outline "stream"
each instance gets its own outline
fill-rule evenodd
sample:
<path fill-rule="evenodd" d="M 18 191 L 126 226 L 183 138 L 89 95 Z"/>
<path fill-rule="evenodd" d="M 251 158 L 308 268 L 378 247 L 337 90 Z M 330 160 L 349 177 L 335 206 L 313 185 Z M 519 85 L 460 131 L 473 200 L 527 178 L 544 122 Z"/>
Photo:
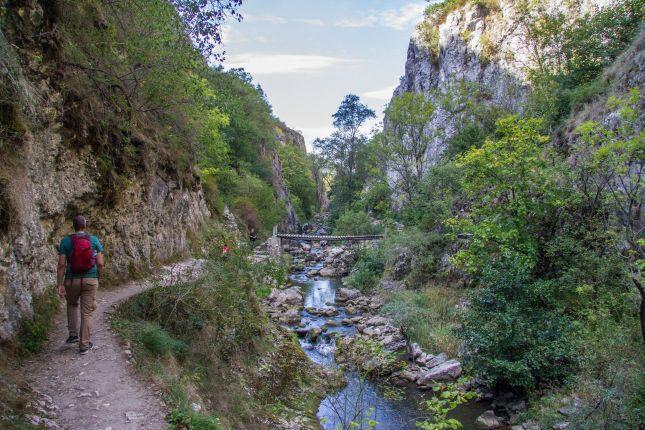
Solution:
<path fill-rule="evenodd" d="M 419 406 L 419 402 L 429 395 L 411 386 L 397 389 L 398 396 L 391 396 L 391 389 L 364 378 L 356 372 L 346 371 L 347 384 L 342 390 L 325 398 L 320 404 L 317 415 L 324 430 L 367 429 L 376 421 L 376 429 L 383 430 L 418 429 L 415 423 L 427 415 Z M 309 270 L 322 268 L 322 262 L 292 274 L 291 279 L 293 284 L 300 287 L 305 296 L 304 308 L 301 312 L 301 322 L 306 329 L 327 326 L 314 342 L 306 338 L 300 340 L 301 346 L 310 359 L 324 367 L 334 367 L 338 366 L 335 360 L 335 335 L 345 336 L 355 334 L 356 328 L 352 325 L 342 325 L 341 321 L 347 317 L 344 307 L 335 303 L 335 291 L 342 286 L 341 279 L 318 277 L 312 279 L 306 275 Z M 455 409 L 450 416 L 459 420 L 466 430 L 475 429 L 475 419 L 486 410 L 485 406 L 476 402 L 470 402 Z M 331 317 L 320 316 L 307 312 L 307 308 L 318 309 L 333 306 L 339 311 L 338 315 Z M 351 422 L 358 423 L 358 426 L 350 427 Z"/>

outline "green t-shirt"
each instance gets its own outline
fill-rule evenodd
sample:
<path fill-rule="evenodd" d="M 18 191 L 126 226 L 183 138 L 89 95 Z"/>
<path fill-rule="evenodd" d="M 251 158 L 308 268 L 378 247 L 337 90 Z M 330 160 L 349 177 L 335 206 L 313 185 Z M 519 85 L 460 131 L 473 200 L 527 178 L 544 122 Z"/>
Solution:
<path fill-rule="evenodd" d="M 71 236 L 66 236 L 61 241 L 59 248 L 59 255 L 65 255 L 67 259 L 67 267 L 65 277 L 66 279 L 81 278 L 98 278 L 98 269 L 96 263 L 91 269 L 84 273 L 78 274 L 72 274 L 69 260 L 72 253 L 72 240 Z M 103 252 L 103 247 L 98 238 L 94 235 L 90 235 L 90 240 L 92 249 L 99 253 Z"/>

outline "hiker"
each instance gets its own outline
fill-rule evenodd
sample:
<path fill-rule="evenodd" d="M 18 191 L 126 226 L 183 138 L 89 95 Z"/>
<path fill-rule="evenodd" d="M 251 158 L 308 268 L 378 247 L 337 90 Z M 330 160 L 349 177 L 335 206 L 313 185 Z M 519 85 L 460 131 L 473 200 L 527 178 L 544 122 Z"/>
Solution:
<path fill-rule="evenodd" d="M 70 344 L 79 342 L 79 353 L 83 355 L 88 353 L 93 347 L 90 337 L 92 325 L 92 313 L 96 308 L 96 294 L 103 268 L 103 248 L 97 237 L 86 233 L 86 219 L 81 215 L 76 215 L 73 220 L 74 234 L 64 237 L 61 241 L 59 249 L 59 257 L 57 269 L 57 288 L 59 296 L 66 299 L 69 336 L 65 342 Z M 80 301 L 80 334 L 79 331 L 79 299 Z"/>
<path fill-rule="evenodd" d="M 249 233 L 249 237 L 252 249 L 253 247 L 254 249 L 254 244 L 257 239 L 257 234 L 254 228 L 251 228 Z"/>

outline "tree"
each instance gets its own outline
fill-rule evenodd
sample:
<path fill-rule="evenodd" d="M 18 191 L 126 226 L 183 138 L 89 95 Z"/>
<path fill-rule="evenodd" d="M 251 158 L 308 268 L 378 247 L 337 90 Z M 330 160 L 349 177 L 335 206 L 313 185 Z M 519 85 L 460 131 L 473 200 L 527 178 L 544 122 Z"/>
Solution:
<path fill-rule="evenodd" d="M 413 194 L 427 169 L 428 161 L 426 153 L 433 136 L 425 127 L 435 111 L 435 106 L 422 94 L 407 92 L 402 95 L 393 99 L 385 112 L 389 122 L 390 126 L 384 136 L 386 150 L 389 155 L 389 166 L 398 176 L 398 185 L 407 196 L 408 202 L 412 200 Z"/>
<path fill-rule="evenodd" d="M 242 0 L 169 0 L 178 12 L 185 27 L 185 31 L 202 53 L 206 59 L 212 59 L 216 61 L 223 61 L 223 54 L 215 51 L 222 42 L 222 34 L 221 25 L 229 16 L 239 21 L 243 18 L 237 11 L 242 4 Z"/>
<path fill-rule="evenodd" d="M 614 224 L 618 226 L 622 236 L 621 253 L 629 265 L 633 284 L 639 292 L 641 300 L 640 311 L 641 337 L 645 343 L 645 287 L 642 280 L 642 268 L 645 261 L 645 241 L 643 235 L 645 228 L 643 177 L 645 173 L 645 132 L 636 128 L 639 115 L 638 108 L 642 101 L 639 89 L 633 89 L 628 96 L 621 98 L 611 97 L 607 106 L 618 110 L 620 122 L 616 130 L 611 130 L 594 121 L 587 122 L 579 126 L 576 130 L 580 137 L 575 148 L 579 170 L 578 187 L 585 196 L 609 207 L 615 214 Z"/>
<path fill-rule="evenodd" d="M 358 96 L 350 94 L 345 97 L 336 113 L 332 116 L 333 124 L 336 129 L 332 135 L 323 139 L 315 139 L 314 146 L 319 150 L 321 155 L 335 172 L 335 176 L 331 191 L 333 207 L 339 209 L 332 212 L 339 213 L 341 208 L 348 206 L 355 198 L 362 188 L 360 177 L 365 175 L 364 166 L 365 154 L 363 150 L 367 142 L 366 136 L 360 133 L 360 129 L 368 119 L 376 117 L 375 112 L 361 102 Z"/>

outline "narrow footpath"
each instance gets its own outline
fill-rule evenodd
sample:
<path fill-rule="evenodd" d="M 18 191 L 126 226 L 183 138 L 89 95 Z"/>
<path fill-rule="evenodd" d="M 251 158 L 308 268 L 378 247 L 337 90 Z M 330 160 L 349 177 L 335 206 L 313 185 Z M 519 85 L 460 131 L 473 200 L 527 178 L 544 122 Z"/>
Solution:
<path fill-rule="evenodd" d="M 109 313 L 116 304 L 161 283 L 166 285 L 195 276 L 199 271 L 200 261 L 191 259 L 169 266 L 164 267 L 156 280 L 131 281 L 118 288 L 104 289 L 100 287 L 97 296 L 97 308 L 94 314 L 92 338 L 94 349 L 84 357 L 78 354 L 78 344 L 68 345 L 64 342 L 67 337 L 67 324 L 64 306 L 57 317 L 47 344 L 42 352 L 26 363 L 23 370 L 31 386 L 42 398 L 41 405 L 61 428 L 69 429 L 124 430 L 145 429 L 156 430 L 166 428 L 164 404 L 151 385 L 145 385 L 135 374 L 128 360 L 128 352 L 119 337 L 110 331 Z"/>

